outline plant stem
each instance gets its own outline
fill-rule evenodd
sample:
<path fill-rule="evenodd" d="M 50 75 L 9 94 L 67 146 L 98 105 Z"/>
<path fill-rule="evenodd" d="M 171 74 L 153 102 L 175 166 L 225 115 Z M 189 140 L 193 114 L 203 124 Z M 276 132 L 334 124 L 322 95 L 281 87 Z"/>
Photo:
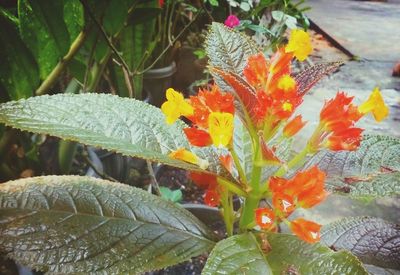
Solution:
<path fill-rule="evenodd" d="M 226 229 L 228 236 L 232 236 L 233 234 L 233 230 L 234 216 L 232 200 L 232 195 L 228 192 L 224 192 L 221 199 L 221 204 L 222 206 L 221 213 L 223 217 L 226 228 Z"/>
<path fill-rule="evenodd" d="M 247 183 L 247 180 L 246 175 L 243 168 L 241 164 L 238 156 L 233 148 L 229 148 L 231 149 L 229 150 L 232 156 L 232 158 L 238 171 L 239 175 L 239 176 L 241 183 L 244 183 L 244 187 L 246 187 Z"/>
<path fill-rule="evenodd" d="M 274 176 L 281 177 L 290 169 L 303 162 L 305 158 L 309 152 L 309 148 L 307 145 L 301 152 L 296 155 L 293 159 L 289 161 L 287 165 L 283 166 L 281 166 L 279 170 L 274 174 Z"/>
<path fill-rule="evenodd" d="M 238 195 L 243 197 L 247 197 L 247 193 L 244 191 L 242 189 L 232 182 L 222 178 L 218 178 L 217 180 L 219 185 L 223 186 L 231 192 Z"/>
<path fill-rule="evenodd" d="M 38 95 L 42 95 L 48 92 L 48 91 L 55 83 L 70 61 L 74 56 L 83 44 L 87 36 L 87 34 L 88 30 L 82 30 L 75 40 L 71 45 L 69 50 L 67 54 L 60 60 L 56 66 L 43 82 L 41 83 L 40 87 L 36 90 L 35 94 Z"/>

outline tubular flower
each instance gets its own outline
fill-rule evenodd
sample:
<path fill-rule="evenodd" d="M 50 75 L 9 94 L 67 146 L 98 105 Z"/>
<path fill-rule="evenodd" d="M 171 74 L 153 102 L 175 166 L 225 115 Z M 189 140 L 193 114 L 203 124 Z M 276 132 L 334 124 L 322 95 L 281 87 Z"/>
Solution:
<path fill-rule="evenodd" d="M 285 50 L 287 53 L 292 52 L 296 58 L 300 61 L 304 61 L 312 51 L 312 47 L 309 34 L 306 31 L 296 29 L 291 31 L 289 42 L 286 47 Z"/>
<path fill-rule="evenodd" d="M 290 205 L 294 203 L 296 207 L 310 208 L 318 204 L 325 199 L 328 194 L 324 189 L 325 173 L 321 171 L 315 166 L 304 172 L 298 172 L 295 176 L 290 179 L 285 179 L 274 177 L 269 180 L 269 189 L 272 193 L 273 203 L 275 200 L 275 208 L 278 208 L 282 213 L 289 214 L 287 209 L 293 210 Z M 282 203 L 287 205 L 280 205 Z"/>
<path fill-rule="evenodd" d="M 202 169 L 207 169 L 207 168 L 209 165 L 208 161 L 200 158 L 198 156 L 191 152 L 183 148 L 179 148 L 178 150 L 171 152 L 168 156 L 174 159 L 180 160 L 197 165 Z"/>
<path fill-rule="evenodd" d="M 228 171 L 232 174 L 233 168 L 233 160 L 231 155 L 229 154 L 225 155 L 218 156 L 221 163 L 224 167 Z"/>
<path fill-rule="evenodd" d="M 306 220 L 302 218 L 300 218 L 293 220 L 290 224 L 290 228 L 294 234 L 298 236 L 301 239 L 309 243 L 315 243 L 319 241 L 320 239 L 320 230 L 322 226 L 321 225 L 311 221 Z"/>
<path fill-rule="evenodd" d="M 220 194 L 217 189 L 207 189 L 204 196 L 204 203 L 209 206 L 214 207 L 218 206 L 220 203 Z"/>
<path fill-rule="evenodd" d="M 266 164 L 277 165 L 279 165 L 283 162 L 276 156 L 275 152 L 276 150 L 274 147 L 270 148 L 266 143 L 263 137 L 261 136 L 260 135 L 259 141 L 260 143 L 261 153 L 263 160 Z"/>
<path fill-rule="evenodd" d="M 320 124 L 316 131 L 313 135 L 309 142 L 310 149 L 316 151 L 322 145 L 324 145 L 332 150 L 338 151 L 339 150 L 356 150 L 360 144 L 361 136 L 363 129 L 354 127 L 354 125 L 363 115 L 356 106 L 352 104 L 353 97 L 348 97 L 342 92 L 338 92 L 335 98 L 325 102 L 320 114 Z M 327 139 L 325 143 L 323 141 Z"/>
<path fill-rule="evenodd" d="M 272 209 L 266 208 L 259 208 L 255 210 L 255 214 L 256 224 L 259 225 L 262 229 L 267 230 L 273 230 L 275 227 L 275 215 Z"/>
<path fill-rule="evenodd" d="M 259 53 L 254 55 L 253 55 L 248 58 L 247 64 L 243 71 L 243 73 L 245 77 L 249 84 L 253 86 L 256 90 L 261 89 L 263 89 L 266 85 L 267 81 L 268 69 L 269 65 L 263 53 Z"/>
<path fill-rule="evenodd" d="M 220 189 L 218 185 L 217 178 L 215 175 L 213 175 L 202 173 L 194 172 L 190 172 L 189 175 L 190 179 L 198 186 L 203 189 L 205 189 L 204 202 L 208 205 L 214 207 L 219 205 L 220 199 Z"/>
<path fill-rule="evenodd" d="M 283 135 L 287 138 L 289 138 L 293 136 L 299 132 L 304 126 L 307 122 L 303 121 L 302 122 L 302 117 L 303 116 L 299 115 L 297 116 L 286 124 L 283 130 Z"/>
<path fill-rule="evenodd" d="M 231 142 L 233 133 L 233 115 L 230 113 L 212 112 L 209 116 L 209 131 L 213 144 L 218 147 L 224 147 L 228 146 Z"/>
<path fill-rule="evenodd" d="M 382 96 L 378 87 L 376 87 L 371 94 L 367 100 L 359 106 L 358 111 L 363 114 L 370 112 L 372 113 L 376 121 L 380 122 L 381 121 L 388 116 L 389 112 L 388 108 L 385 104 L 383 100 Z"/>
<path fill-rule="evenodd" d="M 178 92 L 171 88 L 167 89 L 166 94 L 167 101 L 162 104 L 161 109 L 164 114 L 165 114 L 167 123 L 170 124 L 174 123 L 180 116 L 187 116 L 192 115 L 194 110 L 192 106 L 186 101 L 185 100 L 182 94 Z"/>

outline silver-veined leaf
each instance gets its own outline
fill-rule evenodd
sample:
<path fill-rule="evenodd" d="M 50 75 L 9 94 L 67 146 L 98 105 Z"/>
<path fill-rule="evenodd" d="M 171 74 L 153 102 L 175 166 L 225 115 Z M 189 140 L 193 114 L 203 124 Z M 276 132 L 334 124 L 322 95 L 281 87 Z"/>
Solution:
<path fill-rule="evenodd" d="M 28 99 L 5 103 L 0 106 L 0 122 L 12 127 L 37 133 L 47 134 L 124 154 L 130 156 L 142 158 L 190 170 L 200 170 L 197 166 L 169 158 L 168 154 L 174 150 L 182 147 L 192 150 L 200 157 L 209 161 L 210 165 L 208 170 L 215 173 L 222 171 L 216 151 L 211 148 L 192 148 L 182 130 L 185 126 L 182 121 L 178 121 L 171 125 L 167 125 L 161 110 L 141 101 L 104 94 L 57 94 L 59 95 L 33 97 Z"/>
<path fill-rule="evenodd" d="M 140 189 L 121 184 L 93 178 L 76 176 L 47 176 L 11 181 L 0 185 L 0 250 L 18 262 L 33 268 L 59 274 L 74 273 L 83 273 L 134 274 L 161 268 L 181 262 L 209 250 L 214 246 L 213 235 L 202 223 L 186 210 Z"/>

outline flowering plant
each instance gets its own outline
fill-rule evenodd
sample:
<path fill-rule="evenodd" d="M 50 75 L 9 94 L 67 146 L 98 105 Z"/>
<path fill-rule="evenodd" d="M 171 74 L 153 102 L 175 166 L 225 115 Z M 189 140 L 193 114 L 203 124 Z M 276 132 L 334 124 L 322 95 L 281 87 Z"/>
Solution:
<path fill-rule="evenodd" d="M 379 188 L 358 188 L 365 183 L 374 187 L 377 183 L 369 178 L 398 177 L 400 140 L 394 138 L 376 137 L 362 137 L 362 130 L 355 125 L 359 119 L 370 113 L 380 122 L 389 113 L 377 88 L 361 106 L 352 104 L 352 98 L 340 91 L 334 99 L 326 101 L 320 113 L 320 122 L 302 151 L 293 155 L 289 152 L 290 142 L 307 122 L 294 113 L 309 89 L 321 78 L 338 67 L 339 63 L 319 64 L 295 76 L 291 74 L 291 59 L 304 60 L 311 51 L 308 35 L 302 31 L 293 31 L 287 45 L 281 48 L 268 60 L 247 37 L 218 23 L 213 23 L 207 40 L 207 50 L 210 60 L 210 68 L 216 84 L 187 99 L 172 89 L 166 90 L 167 101 L 158 109 L 136 100 L 98 94 L 41 96 L 0 105 L 0 121 L 15 128 L 52 135 L 186 169 L 195 183 L 205 189 L 205 203 L 219 207 L 226 226 L 228 238 L 218 241 L 208 227 L 183 208 L 138 189 L 109 181 L 77 176 L 48 176 L 24 179 L 5 183 L 0 186 L 0 249 L 8 256 L 24 264 L 54 273 L 138 273 L 158 269 L 178 263 L 205 252 L 211 252 L 202 274 L 293 274 L 367 274 L 363 264 L 348 251 L 335 251 L 317 242 L 321 239 L 321 224 L 302 218 L 293 218 L 292 214 L 299 208 L 308 209 L 322 202 L 330 192 L 341 190 L 338 184 L 328 190 L 326 182 L 329 175 L 325 169 L 310 162 L 303 166 L 309 156 L 316 155 L 322 163 L 318 152 L 329 149 L 331 159 L 346 153 L 346 160 L 351 160 L 354 166 L 359 165 L 359 156 L 365 149 L 364 140 L 368 141 L 367 147 L 377 142 L 395 150 L 383 152 L 375 151 L 374 160 L 367 164 L 362 159 L 362 170 L 369 171 L 368 179 L 352 176 L 351 180 L 362 182 L 344 193 L 353 195 L 372 196 L 399 194 L 398 189 L 382 194 L 382 189 L 390 190 L 391 183 L 379 181 Z M 324 243 L 340 249 L 331 239 L 344 238 L 356 223 L 358 229 L 365 223 L 381 227 L 381 233 L 386 232 L 382 222 L 365 218 L 347 220 L 330 225 L 322 237 Z M 390 232 L 375 237 L 387 236 L 386 244 L 395 240 L 392 226 Z M 375 263 L 386 259 L 366 257 L 364 252 L 359 258 Z M 237 196 L 243 203 L 239 210 L 233 209 L 233 200 Z M 281 233 L 283 222 L 297 236 Z M 351 236 L 353 241 L 366 236 L 356 234 Z M 180 118 L 185 116 L 191 123 L 185 124 Z M 381 173 L 372 170 L 380 170 L 384 165 L 385 171 Z"/>

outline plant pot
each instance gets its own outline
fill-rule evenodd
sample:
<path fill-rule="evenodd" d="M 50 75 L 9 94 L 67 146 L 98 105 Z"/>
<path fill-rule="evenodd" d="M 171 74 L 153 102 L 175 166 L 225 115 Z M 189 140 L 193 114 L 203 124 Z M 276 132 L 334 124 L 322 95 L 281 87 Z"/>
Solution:
<path fill-rule="evenodd" d="M 162 68 L 152 69 L 144 73 L 143 78 L 143 90 L 147 95 L 145 101 L 155 106 L 160 107 L 162 103 L 166 100 L 165 93 L 166 89 L 170 88 L 172 83 L 172 75 L 177 71 L 175 62 L 172 62 L 170 65 Z"/>

